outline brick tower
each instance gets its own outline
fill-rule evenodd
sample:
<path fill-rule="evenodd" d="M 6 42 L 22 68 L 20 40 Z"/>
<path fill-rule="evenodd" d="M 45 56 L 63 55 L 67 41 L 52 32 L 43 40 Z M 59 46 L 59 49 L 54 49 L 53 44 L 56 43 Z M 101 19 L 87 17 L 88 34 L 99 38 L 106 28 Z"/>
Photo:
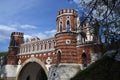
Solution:
<path fill-rule="evenodd" d="M 19 32 L 12 32 L 11 37 L 9 48 L 8 55 L 7 64 L 14 65 L 16 65 L 18 60 L 17 61 L 17 56 L 16 56 L 19 52 L 19 48 L 20 44 L 24 43 L 23 37 L 23 33 Z"/>
<path fill-rule="evenodd" d="M 56 40 L 55 53 L 56 51 L 57 57 L 57 61 L 58 65 L 60 63 L 77 63 L 77 59 L 76 46 L 76 38 L 77 22 L 77 11 L 76 11 L 72 9 L 62 9 L 64 10 L 60 10 L 58 13 L 56 23 L 57 21 L 57 32 L 55 36 Z"/>

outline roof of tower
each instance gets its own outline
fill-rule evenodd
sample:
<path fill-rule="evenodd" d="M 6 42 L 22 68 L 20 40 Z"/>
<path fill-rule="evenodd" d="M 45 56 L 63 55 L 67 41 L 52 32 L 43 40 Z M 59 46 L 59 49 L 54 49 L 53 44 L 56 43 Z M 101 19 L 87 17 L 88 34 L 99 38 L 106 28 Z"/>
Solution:
<path fill-rule="evenodd" d="M 75 9 L 65 8 L 67 9 L 63 9 L 59 11 L 58 12 L 57 17 L 59 17 L 65 15 L 73 15 L 77 16 L 77 11 Z"/>
<path fill-rule="evenodd" d="M 21 32 L 12 32 L 11 36 L 15 35 L 13 36 L 17 35 L 22 36 L 25 34 Z"/>

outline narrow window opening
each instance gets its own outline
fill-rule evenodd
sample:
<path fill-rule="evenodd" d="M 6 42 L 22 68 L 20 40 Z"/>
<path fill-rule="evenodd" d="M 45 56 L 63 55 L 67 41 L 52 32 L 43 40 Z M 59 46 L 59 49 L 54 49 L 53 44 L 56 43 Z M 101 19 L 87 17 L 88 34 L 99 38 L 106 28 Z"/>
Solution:
<path fill-rule="evenodd" d="M 51 43 L 49 43 L 49 49 L 51 49 Z"/>
<path fill-rule="evenodd" d="M 85 52 L 82 54 L 82 63 L 84 67 L 87 67 L 87 56 Z"/>
<path fill-rule="evenodd" d="M 61 51 L 58 51 L 57 54 L 57 63 L 58 65 L 61 61 Z"/>
<path fill-rule="evenodd" d="M 47 44 L 45 44 L 45 49 L 47 49 Z"/>
<path fill-rule="evenodd" d="M 60 22 L 60 24 L 59 28 L 60 26 L 59 31 L 62 32 L 62 22 Z"/>
<path fill-rule="evenodd" d="M 41 45 L 41 51 L 43 49 L 43 45 Z"/>
<path fill-rule="evenodd" d="M 70 23 L 71 22 L 67 21 L 67 26 L 66 27 L 67 31 L 70 31 Z"/>

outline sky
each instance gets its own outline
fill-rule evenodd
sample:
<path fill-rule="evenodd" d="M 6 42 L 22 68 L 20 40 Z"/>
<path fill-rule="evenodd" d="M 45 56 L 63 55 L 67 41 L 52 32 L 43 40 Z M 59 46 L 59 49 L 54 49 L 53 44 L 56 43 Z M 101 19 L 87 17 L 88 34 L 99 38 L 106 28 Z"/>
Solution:
<path fill-rule="evenodd" d="M 53 37 L 56 31 L 56 16 L 58 11 L 65 8 L 70 8 L 77 9 L 77 5 L 75 3 L 69 2 L 66 0 L 0 0 L 0 52 L 7 51 L 9 46 L 10 36 L 12 32 L 23 32 L 24 34 L 25 39 L 27 38 L 36 37 L 36 36 L 40 38 L 40 39 L 44 39 L 49 37 Z M 76 2 L 80 0 L 74 0 Z"/>

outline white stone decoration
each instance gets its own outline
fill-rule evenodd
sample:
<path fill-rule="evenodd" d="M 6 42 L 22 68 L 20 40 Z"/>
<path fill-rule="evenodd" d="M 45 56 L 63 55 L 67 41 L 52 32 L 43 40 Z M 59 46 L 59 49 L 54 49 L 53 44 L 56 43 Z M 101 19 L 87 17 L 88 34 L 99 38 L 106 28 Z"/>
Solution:
<path fill-rule="evenodd" d="M 48 53 L 49 56 L 51 53 Z"/>
<path fill-rule="evenodd" d="M 52 60 L 49 56 L 46 60 L 46 63 L 49 64 L 53 61 Z"/>
<path fill-rule="evenodd" d="M 36 57 L 38 57 L 38 54 L 36 54 Z"/>
<path fill-rule="evenodd" d="M 38 55 L 41 56 L 41 54 Z"/>
<path fill-rule="evenodd" d="M 22 64 L 21 63 L 21 60 L 19 58 L 18 65 Z"/>
<path fill-rule="evenodd" d="M 67 45 L 71 44 L 71 40 L 69 39 L 67 39 L 66 42 Z"/>
<path fill-rule="evenodd" d="M 86 50 L 83 50 L 83 54 L 85 51 Z"/>
<path fill-rule="evenodd" d="M 34 55 L 31 55 L 31 57 L 34 57 Z"/>
<path fill-rule="evenodd" d="M 55 54 L 53 51 L 53 56 Z"/>

